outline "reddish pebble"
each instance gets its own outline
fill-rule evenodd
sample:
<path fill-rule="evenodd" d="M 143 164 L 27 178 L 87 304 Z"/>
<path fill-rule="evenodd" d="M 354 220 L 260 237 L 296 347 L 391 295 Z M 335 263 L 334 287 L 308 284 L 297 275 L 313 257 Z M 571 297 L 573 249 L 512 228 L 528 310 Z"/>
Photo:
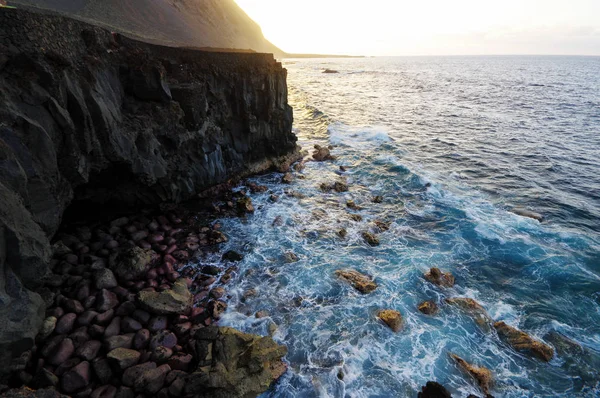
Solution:
<path fill-rule="evenodd" d="M 112 309 L 105 312 L 98 314 L 96 317 L 95 323 L 99 325 L 107 325 L 112 319 L 114 315 L 114 310 Z"/>
<path fill-rule="evenodd" d="M 156 279 L 157 275 L 157 271 L 155 269 L 151 269 L 151 270 L 147 272 L 146 277 L 146 278 L 150 280 L 155 279 Z"/>
<path fill-rule="evenodd" d="M 74 313 L 69 313 L 62 316 L 58 321 L 55 328 L 55 332 L 58 334 L 67 334 L 71 332 L 74 326 L 77 315 Z"/>
<path fill-rule="evenodd" d="M 80 363 L 69 371 L 63 375 L 61 382 L 62 389 L 68 393 L 72 393 L 88 385 L 90 381 L 90 366 L 89 362 L 85 361 Z"/>
<path fill-rule="evenodd" d="M 137 243 L 140 248 L 145 249 L 151 249 L 152 247 L 152 245 L 148 242 L 144 240 L 141 240 Z"/>
<path fill-rule="evenodd" d="M 68 338 L 64 339 L 57 345 L 49 359 L 49 363 L 56 366 L 61 364 L 67 360 L 72 356 L 75 351 L 75 347 L 73 341 Z"/>

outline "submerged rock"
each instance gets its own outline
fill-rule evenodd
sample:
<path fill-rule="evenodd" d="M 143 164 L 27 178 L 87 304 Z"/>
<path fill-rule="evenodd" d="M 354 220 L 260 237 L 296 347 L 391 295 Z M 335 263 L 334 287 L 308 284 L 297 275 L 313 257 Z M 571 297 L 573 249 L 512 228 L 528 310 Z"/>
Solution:
<path fill-rule="evenodd" d="M 432 301 L 425 301 L 418 305 L 418 310 L 423 313 L 428 315 L 432 315 L 437 313 L 439 311 L 438 307 L 436 303 Z"/>
<path fill-rule="evenodd" d="M 454 286 L 455 282 L 455 278 L 450 272 L 444 273 L 437 267 L 432 267 L 428 272 L 424 274 L 424 278 L 431 283 L 441 287 L 450 287 Z"/>
<path fill-rule="evenodd" d="M 448 304 L 456 306 L 467 313 L 472 316 L 472 317 L 479 326 L 487 332 L 491 330 L 491 327 L 493 323 L 492 319 L 487 312 L 478 302 L 473 299 L 469 298 L 450 298 L 445 300 Z"/>
<path fill-rule="evenodd" d="M 161 292 L 149 291 L 142 291 L 138 293 L 137 299 L 142 308 L 154 314 L 164 315 L 183 314 L 192 306 L 193 296 L 188 289 L 186 281 L 183 279 L 178 279 L 173 285 L 171 289 L 168 289 Z"/>
<path fill-rule="evenodd" d="M 272 338 L 246 334 L 231 328 L 211 326 L 197 330 L 193 337 L 196 343 L 196 348 L 199 364 L 195 372 L 188 376 L 184 389 L 185 395 L 192 395 L 199 398 L 236 398 L 257 396 L 264 392 L 287 370 L 287 365 L 281 360 L 287 352 L 286 347 L 275 343 Z"/>
<path fill-rule="evenodd" d="M 388 309 L 378 311 L 377 315 L 379 319 L 380 319 L 387 325 L 395 332 L 399 332 L 402 326 L 403 319 L 401 314 L 399 311 Z"/>
<path fill-rule="evenodd" d="M 338 277 L 346 281 L 352 285 L 355 289 L 364 294 L 368 294 L 376 289 L 378 285 L 372 280 L 372 278 L 359 272 L 355 270 L 337 270 L 335 273 Z"/>
<path fill-rule="evenodd" d="M 467 362 L 463 359 L 456 355 L 451 353 L 450 355 L 457 363 L 460 368 L 464 371 L 471 375 L 477 382 L 479 386 L 485 395 L 489 395 L 489 391 L 493 380 L 492 374 L 490 370 L 484 367 L 478 367 L 471 364 Z"/>
<path fill-rule="evenodd" d="M 494 326 L 499 336 L 516 350 L 530 353 L 536 357 L 547 362 L 551 360 L 554 354 L 554 349 L 545 343 L 535 340 L 526 333 L 506 324 L 505 322 L 496 322 Z"/>

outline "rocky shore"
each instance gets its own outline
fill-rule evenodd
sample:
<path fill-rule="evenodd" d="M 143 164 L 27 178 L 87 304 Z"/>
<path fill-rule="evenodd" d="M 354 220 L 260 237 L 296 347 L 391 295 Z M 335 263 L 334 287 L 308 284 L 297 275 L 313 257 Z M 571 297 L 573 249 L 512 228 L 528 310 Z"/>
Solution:
<path fill-rule="evenodd" d="M 286 170 L 299 156 L 292 127 L 292 111 L 287 102 L 286 71 L 269 54 L 212 53 L 145 44 L 85 23 L 54 15 L 42 15 L 18 9 L 0 10 L 0 292 L 0 385 L 9 386 L 51 387 L 71 396 L 253 396 L 265 390 L 286 369 L 281 359 L 286 349 L 270 340 L 211 325 L 226 307 L 222 285 L 236 268 L 202 267 L 197 274 L 184 266 L 206 248 L 224 241 L 226 236 L 212 223 L 201 224 L 177 207 L 157 205 L 207 197 L 214 198 L 244 176 L 273 169 Z M 252 207 L 245 198 L 229 197 L 233 211 Z M 155 209 L 142 215 L 141 208 Z"/>

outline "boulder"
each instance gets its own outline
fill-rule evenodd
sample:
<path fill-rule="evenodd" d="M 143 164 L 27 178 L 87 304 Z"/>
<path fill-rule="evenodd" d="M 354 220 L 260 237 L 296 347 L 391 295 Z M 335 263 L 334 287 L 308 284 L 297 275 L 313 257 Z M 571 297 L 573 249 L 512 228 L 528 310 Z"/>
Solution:
<path fill-rule="evenodd" d="M 436 314 L 439 310 L 437 304 L 433 301 L 424 301 L 418 305 L 418 310 L 424 314 L 428 315 L 432 315 Z"/>
<path fill-rule="evenodd" d="M 362 235 L 364 240 L 371 246 L 378 246 L 380 243 L 379 238 L 374 234 L 370 232 L 363 232 Z"/>
<path fill-rule="evenodd" d="M 121 371 L 126 369 L 137 364 L 140 359 L 141 353 L 135 350 L 124 348 L 116 348 L 108 353 L 107 356 L 108 361 L 116 368 L 120 369 Z"/>
<path fill-rule="evenodd" d="M 46 318 L 43 323 L 39 333 L 38 335 L 38 339 L 40 340 L 44 340 L 48 337 L 54 332 L 57 322 L 57 318 L 53 316 L 49 316 L 51 317 Z"/>
<path fill-rule="evenodd" d="M 399 311 L 388 309 L 378 311 L 377 316 L 380 319 L 391 329 L 395 332 L 399 332 L 402 326 L 403 320 L 401 313 Z"/>
<path fill-rule="evenodd" d="M 527 352 L 542 360 L 549 362 L 552 358 L 554 354 L 554 349 L 545 343 L 535 340 L 526 333 L 519 330 L 503 322 L 497 322 L 493 325 L 499 336 L 517 351 L 522 351 Z"/>
<path fill-rule="evenodd" d="M 111 267 L 116 275 L 122 280 L 128 281 L 142 278 L 149 270 L 155 258 L 155 254 L 153 250 L 149 249 L 144 249 L 137 247 L 133 247 L 132 249 L 120 254 L 115 261 L 115 266 Z"/>
<path fill-rule="evenodd" d="M 471 316 L 475 321 L 485 332 L 489 332 L 493 323 L 492 319 L 487 312 L 478 302 L 473 299 L 469 298 L 450 298 L 445 300 L 449 304 L 457 307 Z"/>
<path fill-rule="evenodd" d="M 287 184 L 291 184 L 294 180 L 294 176 L 291 174 L 293 173 L 288 172 L 287 174 L 286 172 L 282 178 L 282 183 Z"/>
<path fill-rule="evenodd" d="M 157 365 L 153 362 L 147 362 L 142 364 L 136 365 L 128 368 L 123 372 L 122 381 L 123 385 L 130 387 L 134 387 L 135 381 L 139 379 L 142 374 L 146 371 L 156 369 Z"/>
<path fill-rule="evenodd" d="M 242 261 L 244 257 L 243 255 L 235 251 L 231 250 L 229 250 L 223 254 L 222 259 L 224 261 L 235 262 Z"/>
<path fill-rule="evenodd" d="M 431 283 L 441 287 L 450 287 L 454 286 L 455 280 L 454 276 L 450 272 L 444 273 L 438 268 L 434 267 L 424 274 L 424 278 Z"/>
<path fill-rule="evenodd" d="M 134 336 L 133 334 L 128 334 L 126 335 L 121 335 L 109 337 L 104 339 L 104 346 L 107 351 L 111 351 L 118 348 L 131 348 Z"/>
<path fill-rule="evenodd" d="M 512 209 L 513 213 L 523 217 L 529 218 L 542 222 L 544 219 L 543 215 L 540 214 L 536 212 L 523 208 L 516 208 Z"/>
<path fill-rule="evenodd" d="M 57 366 L 61 364 L 67 360 L 72 356 L 75 351 L 75 346 L 73 342 L 70 338 L 65 338 L 58 344 L 49 358 L 49 363 Z"/>
<path fill-rule="evenodd" d="M 90 361 L 96 358 L 102 346 L 101 342 L 97 340 L 89 340 L 81 345 L 76 351 L 75 354 L 83 359 L 83 360 Z"/>
<path fill-rule="evenodd" d="M 264 392 L 286 371 L 287 367 L 282 358 L 287 352 L 286 347 L 277 344 L 269 337 L 264 337 L 246 334 L 231 328 L 210 326 L 196 331 L 194 338 L 197 342 L 197 349 L 199 364 L 198 369 L 189 375 L 184 390 L 185 395 L 192 395 L 199 398 L 233 398 L 257 396 Z"/>
<path fill-rule="evenodd" d="M 492 374 L 490 370 L 484 367 L 478 367 L 471 364 L 467 362 L 463 359 L 456 355 L 451 353 L 450 355 L 457 363 L 460 368 L 464 371 L 471 375 L 477 382 L 479 386 L 485 395 L 489 395 L 489 391 L 493 380 Z"/>
<path fill-rule="evenodd" d="M 422 387 L 421 392 L 418 393 L 417 398 L 452 398 L 451 394 L 449 393 L 447 389 L 440 384 L 436 382 L 428 381 L 425 386 Z"/>
<path fill-rule="evenodd" d="M 185 279 L 178 279 L 173 285 L 171 289 L 168 289 L 161 292 L 147 291 L 141 291 L 138 293 L 137 300 L 141 307 L 152 313 L 162 315 L 172 315 L 185 313 L 187 311 L 191 308 L 193 300 L 193 296 L 189 291 Z"/>
<path fill-rule="evenodd" d="M 61 386 L 64 391 L 68 393 L 72 393 L 85 387 L 90 383 L 90 363 L 86 361 L 83 361 L 64 374 L 61 379 Z"/>
<path fill-rule="evenodd" d="M 62 316 L 58 321 L 55 328 L 55 332 L 58 334 L 66 334 L 70 333 L 73 329 L 77 315 L 74 313 L 69 313 Z"/>
<path fill-rule="evenodd" d="M 169 366 L 165 364 L 158 367 L 157 368 L 144 371 L 136 380 L 134 384 L 134 387 L 137 392 L 144 393 L 154 396 L 163 388 L 165 379 L 167 375 L 171 370 Z"/>
<path fill-rule="evenodd" d="M 338 270 L 334 273 L 340 278 L 351 284 L 355 289 L 364 294 L 367 294 L 373 291 L 377 288 L 377 284 L 373 280 L 372 278 L 359 272 L 355 270 Z"/>
<path fill-rule="evenodd" d="M 312 155 L 313 160 L 321 162 L 322 161 L 331 160 L 335 160 L 335 157 L 332 156 L 330 152 L 329 148 L 320 146 L 321 145 L 315 145 L 314 148 Z"/>
<path fill-rule="evenodd" d="M 106 268 L 94 272 L 93 278 L 96 289 L 110 289 L 114 288 L 118 286 L 117 280 L 116 280 L 115 276 L 111 270 Z"/>

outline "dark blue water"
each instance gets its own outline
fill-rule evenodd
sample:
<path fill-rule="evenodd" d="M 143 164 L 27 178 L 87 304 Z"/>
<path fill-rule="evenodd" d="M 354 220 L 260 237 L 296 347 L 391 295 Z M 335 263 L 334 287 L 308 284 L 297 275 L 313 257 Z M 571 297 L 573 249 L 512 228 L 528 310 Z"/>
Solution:
<path fill-rule="evenodd" d="M 591 397 L 600 395 L 600 66 L 600 57 L 424 57 L 420 58 L 377 58 L 338 60 L 300 60 L 288 63 L 291 102 L 295 109 L 295 128 L 303 148 L 310 149 L 315 143 L 335 146 L 336 162 L 310 162 L 291 185 L 282 185 L 280 173 L 255 179 L 282 197 L 278 203 L 269 202 L 269 193 L 251 195 L 258 211 L 246 220 L 223 220 L 231 239 L 229 245 L 246 253 L 237 278 L 232 282 L 230 307 L 222 323 L 256 333 L 269 334 L 289 347 L 289 371 L 267 397 L 412 397 L 428 379 L 442 382 L 457 396 L 482 393 L 449 359 L 449 351 L 492 371 L 496 380 L 492 392 L 495 397 Z M 547 334 L 557 332 L 578 344 L 571 350 L 559 350 L 549 364 L 514 351 L 494 334 L 482 331 L 466 314 L 442 303 L 446 297 L 469 297 L 480 301 L 493 319 L 508 323 L 559 349 L 558 343 Z M 334 277 L 338 268 L 354 268 L 374 276 L 380 288 L 368 295 L 361 295 Z M 432 266 L 453 272 L 458 283 L 452 289 L 440 289 L 426 282 L 421 275 Z M 374 313 L 381 308 L 399 309 L 405 321 L 403 330 L 396 335 L 378 321 Z M 389 231 L 380 234 L 381 246 L 371 248 L 362 240 L 361 232 L 372 229 L 374 219 L 392 223 Z M 323 193 L 318 185 L 341 178 L 339 165 L 348 166 L 349 193 Z M 424 299 L 440 302 L 441 312 L 433 317 L 420 314 L 415 307 Z M 514 207 L 523 207 L 545 215 L 543 223 L 511 213 Z M 293 264 L 284 261 L 284 252 L 293 251 L 301 259 Z M 267 310 L 271 316 L 259 319 L 253 316 L 259 310 Z M 347 209 L 347 200 L 355 201 L 363 210 Z M 381 204 L 371 203 L 372 195 L 384 196 Z M 256 289 L 257 296 L 242 297 L 249 288 Z M 323 68 L 337 69 L 340 74 L 322 74 Z M 349 232 L 344 240 L 336 232 L 343 227 Z M 362 216 L 362 222 L 351 219 L 353 213 Z M 278 216 L 284 225 L 272 223 Z"/>

